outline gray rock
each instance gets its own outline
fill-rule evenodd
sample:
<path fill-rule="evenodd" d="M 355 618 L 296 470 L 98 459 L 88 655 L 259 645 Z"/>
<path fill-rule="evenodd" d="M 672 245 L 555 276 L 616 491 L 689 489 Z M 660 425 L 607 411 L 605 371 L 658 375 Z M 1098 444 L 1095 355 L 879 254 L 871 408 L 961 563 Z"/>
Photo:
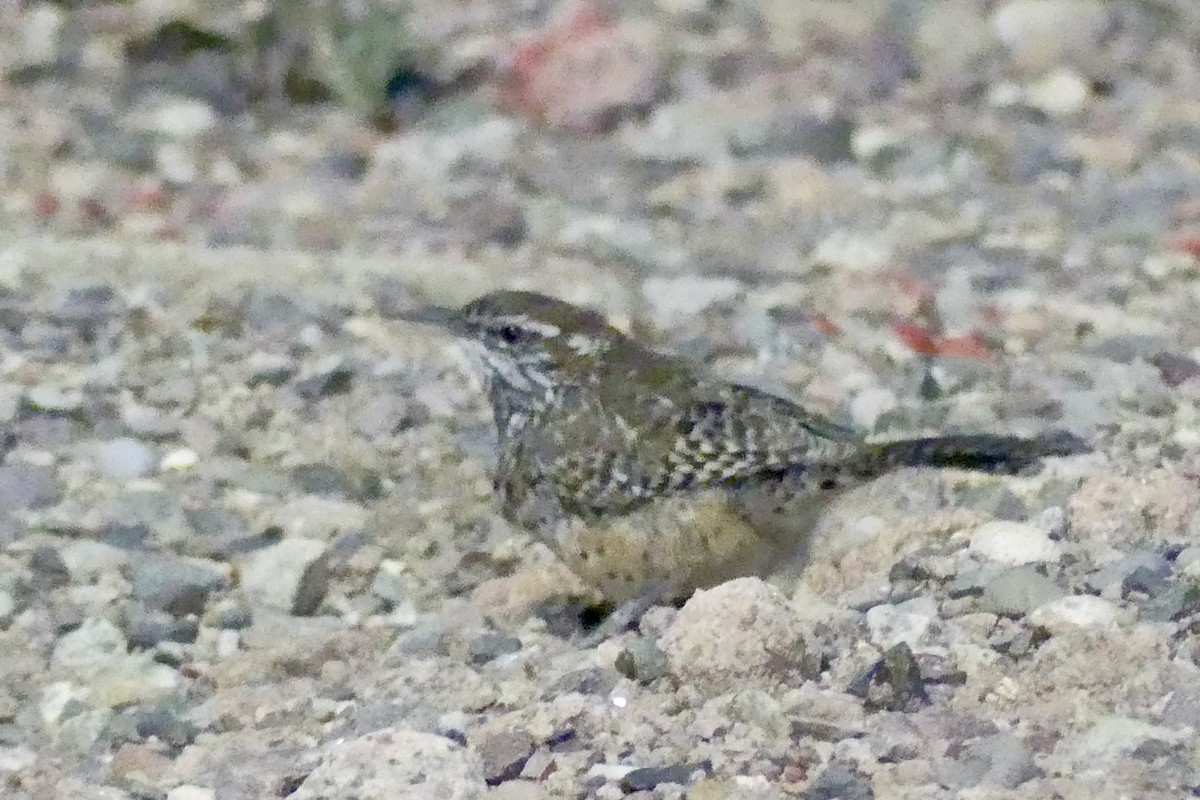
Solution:
<path fill-rule="evenodd" d="M 5 590 L 0 590 L 0 629 L 6 628 L 11 623 L 16 610 L 16 602 L 11 593 Z"/>
<path fill-rule="evenodd" d="M 421 421 L 423 408 L 396 394 L 390 392 L 386 392 L 370 397 L 353 409 L 351 413 L 352 422 L 360 433 L 370 439 L 379 439 L 392 435 Z"/>
<path fill-rule="evenodd" d="M 846 739 L 863 737 L 865 734 L 863 730 L 841 726 L 825 720 L 812 718 L 801 718 L 790 721 L 790 734 L 792 739 L 796 741 L 807 738 L 825 742 L 838 742 Z"/>
<path fill-rule="evenodd" d="M 635 769 L 627 773 L 619 782 L 621 790 L 627 793 L 651 791 L 661 784 L 689 785 L 696 773 L 709 774 L 712 770 L 711 762 L 704 761 L 661 767 L 651 767 Z"/>
<path fill-rule="evenodd" d="M 20 344 L 22 348 L 34 354 L 41 359 L 50 360 L 64 359 L 72 343 L 77 339 L 72 331 L 41 322 L 31 322 L 21 329 L 20 336 Z"/>
<path fill-rule="evenodd" d="M 371 583 L 371 592 L 388 606 L 393 607 L 399 605 L 408 599 L 408 594 L 403 576 L 403 563 L 393 559 L 384 559 L 380 564 Z"/>
<path fill-rule="evenodd" d="M 1171 564 L 1162 556 L 1152 551 L 1140 550 L 1126 555 L 1116 561 L 1101 568 L 1088 577 L 1087 582 L 1089 587 L 1101 592 L 1118 587 L 1122 596 L 1130 591 L 1140 591 L 1146 594 L 1153 594 L 1165 587 L 1171 572 Z"/>
<path fill-rule="evenodd" d="M 329 356 L 302 372 L 293 383 L 293 388 L 300 397 L 306 400 L 313 401 L 326 397 L 346 393 L 352 388 L 355 376 L 354 370 L 341 356 Z"/>
<path fill-rule="evenodd" d="M 478 665 L 485 664 L 503 655 L 519 652 L 521 648 L 521 641 L 514 636 L 494 631 L 489 631 L 472 638 L 468 645 L 467 652 L 470 663 Z"/>
<path fill-rule="evenodd" d="M 143 549 L 152 533 L 146 524 L 133 524 L 113 523 L 104 527 L 99 534 L 101 541 L 114 547 L 126 550 Z"/>
<path fill-rule="evenodd" d="M 915 711 L 929 704 L 929 700 L 919 665 L 908 645 L 902 642 L 886 650 L 881 658 L 853 679 L 845 691 L 862 699 L 867 710 Z"/>
<path fill-rule="evenodd" d="M 1165 384 L 1170 387 L 1174 388 L 1187 381 L 1200 376 L 1200 363 L 1193 359 L 1179 354 L 1164 351 L 1149 357 L 1149 362 L 1158 369 Z"/>
<path fill-rule="evenodd" d="M 235 511 L 224 506 L 207 504 L 184 508 L 182 513 L 196 535 L 188 541 L 187 552 L 216 559 L 227 559 L 232 555 L 259 548 L 266 544 L 263 538 L 250 532 L 244 519 Z"/>
<path fill-rule="evenodd" d="M 952 788 L 963 789 L 983 786 L 1013 789 L 1028 781 L 1038 777 L 1042 774 L 1035 762 L 1032 753 L 1022 740 L 1008 732 L 1000 732 L 974 741 L 951 760 L 942 764 L 941 781 Z"/>
<path fill-rule="evenodd" d="M 997 650 L 1004 652 L 1016 659 L 1022 658 L 1035 650 L 1050 638 L 1050 632 L 1043 627 L 1033 626 L 1021 630 L 1007 642 L 997 646 Z"/>
<path fill-rule="evenodd" d="M 853 160 L 854 155 L 852 144 L 857 127 L 853 120 L 841 114 L 821 115 L 785 107 L 777 113 L 766 127 L 765 136 L 762 142 L 749 150 L 754 153 L 789 156 L 805 156 L 820 164 L 828 165 Z"/>
<path fill-rule="evenodd" d="M 165 701 L 138 709 L 135 715 L 135 727 L 137 735 L 143 739 L 155 738 L 172 748 L 179 749 L 192 743 L 200 731 L 197 725 L 183 717 L 186 710 L 179 707 L 178 703 Z"/>
<path fill-rule="evenodd" d="M 139 603 L 131 603 L 124 609 L 123 630 L 130 647 L 136 649 L 151 649 L 163 642 L 191 643 L 195 641 L 198 634 L 199 624 L 196 617 L 178 618 L 163 610 L 147 608 Z"/>
<path fill-rule="evenodd" d="M 247 360 L 245 365 L 248 371 L 246 379 L 247 384 L 252 387 L 263 385 L 279 386 L 289 380 L 296 372 L 296 367 L 292 359 L 285 355 L 261 352 L 252 354 Z"/>
<path fill-rule="evenodd" d="M 547 701 L 566 693 L 576 693 L 597 696 L 606 696 L 614 689 L 620 677 L 617 671 L 609 668 L 594 666 L 567 672 L 548 686 L 543 696 Z"/>
<path fill-rule="evenodd" d="M 353 491 L 353 481 L 340 470 L 327 464 L 304 464 L 296 467 L 292 470 L 293 481 L 302 492 L 319 495 L 345 498 L 350 496 Z"/>
<path fill-rule="evenodd" d="M 65 416 L 41 414 L 22 417 L 15 425 L 16 434 L 20 442 L 25 446 L 48 451 L 62 451 L 81 437 L 81 427 L 75 419 Z"/>
<path fill-rule="evenodd" d="M 875 797 L 870 779 L 852 765 L 836 761 L 831 763 L 813 779 L 808 787 L 800 796 L 806 800 L 871 800 Z"/>
<path fill-rule="evenodd" d="M 230 598 L 226 598 L 218 601 L 210 607 L 205 616 L 206 624 L 220 629 L 239 630 L 249 627 L 253 621 L 252 611 L 239 601 Z"/>
<path fill-rule="evenodd" d="M 290 340 L 306 326 L 317 321 L 317 316 L 299 306 L 292 297 L 258 288 L 248 290 L 236 309 L 241 322 L 251 329 L 269 338 L 277 338 L 284 341 Z"/>
<path fill-rule="evenodd" d="M 8 545 L 16 541 L 23 536 L 26 529 L 25 524 L 11 515 L 0 511 L 0 549 L 4 549 Z"/>
<path fill-rule="evenodd" d="M 106 323 L 121 312 L 118 295 L 113 287 L 105 284 L 70 288 L 54 301 L 48 316 L 54 323 L 89 330 Z"/>
<path fill-rule="evenodd" d="M 32 575 L 32 586 L 36 592 L 45 592 L 66 585 L 71 582 L 71 573 L 56 547 L 46 546 L 41 546 L 34 549 L 30 556 L 29 565 Z"/>
<path fill-rule="evenodd" d="M 490 785 L 495 785 L 518 777 L 535 749 L 536 743 L 525 729 L 516 728 L 501 731 L 489 732 L 471 740 L 471 747 L 481 760 L 485 781 Z"/>
<path fill-rule="evenodd" d="M 229 581 L 223 569 L 217 564 L 165 556 L 148 556 L 133 560 L 129 566 L 132 597 L 144 603 L 151 608 L 161 609 L 177 617 L 191 614 L 202 615 L 209 594 L 228 587 Z"/>
<path fill-rule="evenodd" d="M 1043 574 L 1035 566 L 1025 565 L 1006 570 L 987 582 L 980 603 L 980 609 L 996 614 L 1015 618 L 1024 616 L 1045 603 L 1064 596 L 1064 591 L 1050 578 Z"/>
<path fill-rule="evenodd" d="M 983 568 L 966 569 L 959 573 L 954 578 L 946 587 L 948 596 L 953 599 L 959 599 L 964 597 L 981 596 L 988 582 L 995 577 L 997 571 L 993 566 Z"/>
<path fill-rule="evenodd" d="M 956 505 L 961 505 L 980 511 L 984 516 L 999 520 L 1008 520 L 1012 521 L 1024 519 L 1027 513 L 1025 505 L 1004 482 L 998 481 L 981 482 L 966 482 L 953 487 L 954 501 Z"/>
<path fill-rule="evenodd" d="M 178 435 L 180 426 L 175 419 L 153 407 L 134 404 L 130 404 L 122 409 L 121 418 L 127 432 L 135 437 L 148 439 L 154 441 L 162 441 L 171 439 Z"/>
<path fill-rule="evenodd" d="M 651 683 L 666 674 L 669 666 L 666 656 L 654 640 L 648 637 L 639 637 L 624 648 L 618 655 L 614 663 L 616 670 L 625 677 L 643 684 Z"/>
<path fill-rule="evenodd" d="M 98 444 L 95 451 L 96 467 L 105 477 L 118 480 L 127 480 L 145 477 L 156 471 L 157 461 L 153 449 L 136 439 L 123 437 Z"/>
<path fill-rule="evenodd" d="M 54 504 L 60 499 L 60 489 L 52 467 L 17 462 L 0 465 L 0 508 L 21 510 L 40 508 Z"/>
<path fill-rule="evenodd" d="M 1169 583 L 1166 587 L 1155 592 L 1149 601 L 1139 606 L 1139 614 L 1144 619 L 1155 621 L 1178 621 L 1200 612 L 1200 587 L 1188 580 L 1177 580 Z"/>
<path fill-rule="evenodd" d="M 254 553 L 242 571 L 241 589 L 247 599 L 300 616 L 310 615 L 317 609 L 324 598 L 328 587 L 329 578 L 325 543 L 317 540 L 300 538 L 289 538 Z"/>

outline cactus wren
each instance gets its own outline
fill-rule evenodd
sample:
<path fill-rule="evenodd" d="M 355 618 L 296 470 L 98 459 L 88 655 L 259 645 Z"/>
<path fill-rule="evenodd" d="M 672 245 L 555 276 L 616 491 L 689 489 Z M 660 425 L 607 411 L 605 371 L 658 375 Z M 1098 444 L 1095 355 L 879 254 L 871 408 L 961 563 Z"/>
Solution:
<path fill-rule="evenodd" d="M 459 310 L 431 307 L 409 316 L 409 320 L 441 324 L 460 338 L 481 368 L 494 414 L 499 449 L 494 488 L 505 517 L 546 542 L 574 573 L 614 603 L 630 602 L 651 593 L 658 599 L 682 599 L 695 590 L 743 575 L 765 573 L 797 549 L 826 501 L 837 493 L 899 467 L 930 466 L 1013 474 L 1035 465 L 1041 458 L 1085 452 L 1087 444 L 1069 433 L 1057 432 L 1031 438 L 995 435 L 954 435 L 870 444 L 851 431 L 789 401 L 754 388 L 706 377 L 687 363 L 643 347 L 607 323 L 600 314 L 533 292 L 497 291 L 476 299 Z"/>

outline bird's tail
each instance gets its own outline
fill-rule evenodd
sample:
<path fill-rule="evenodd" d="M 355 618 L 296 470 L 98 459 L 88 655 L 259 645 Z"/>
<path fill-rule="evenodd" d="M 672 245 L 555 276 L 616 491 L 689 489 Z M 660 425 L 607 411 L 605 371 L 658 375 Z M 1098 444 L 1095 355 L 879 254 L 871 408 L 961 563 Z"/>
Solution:
<path fill-rule="evenodd" d="M 864 478 L 870 478 L 899 467 L 932 467 L 971 470 L 993 474 L 1015 474 L 1035 471 L 1043 458 L 1073 455 L 1088 452 L 1092 449 L 1084 440 L 1066 431 L 1058 431 L 1027 438 L 1016 436 L 973 434 L 940 436 L 902 440 L 868 445 L 850 465 L 851 471 Z"/>

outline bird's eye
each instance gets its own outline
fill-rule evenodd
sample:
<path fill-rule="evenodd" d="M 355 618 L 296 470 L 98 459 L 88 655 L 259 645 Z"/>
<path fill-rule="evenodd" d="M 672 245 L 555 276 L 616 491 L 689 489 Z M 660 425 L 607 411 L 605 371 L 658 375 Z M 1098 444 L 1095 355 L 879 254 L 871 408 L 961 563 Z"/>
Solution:
<path fill-rule="evenodd" d="M 520 327 L 513 325 L 506 325 L 499 329 L 499 337 L 507 344 L 516 344 L 523 341 L 527 338 L 527 333 Z"/>

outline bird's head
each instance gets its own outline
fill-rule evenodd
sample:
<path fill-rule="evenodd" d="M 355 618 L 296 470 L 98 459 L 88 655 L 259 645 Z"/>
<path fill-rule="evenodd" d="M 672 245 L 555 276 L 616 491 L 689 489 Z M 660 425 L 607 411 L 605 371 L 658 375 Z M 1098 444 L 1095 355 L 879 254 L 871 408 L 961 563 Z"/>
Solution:
<path fill-rule="evenodd" d="M 562 387 L 577 383 L 593 372 L 596 361 L 616 343 L 624 340 L 623 335 L 596 312 L 534 292 L 505 290 L 488 293 L 457 309 L 428 307 L 411 316 L 414 320 L 438 324 L 455 334 L 464 344 L 492 390 L 514 395 L 521 405 L 553 402 L 553 397 Z"/>

